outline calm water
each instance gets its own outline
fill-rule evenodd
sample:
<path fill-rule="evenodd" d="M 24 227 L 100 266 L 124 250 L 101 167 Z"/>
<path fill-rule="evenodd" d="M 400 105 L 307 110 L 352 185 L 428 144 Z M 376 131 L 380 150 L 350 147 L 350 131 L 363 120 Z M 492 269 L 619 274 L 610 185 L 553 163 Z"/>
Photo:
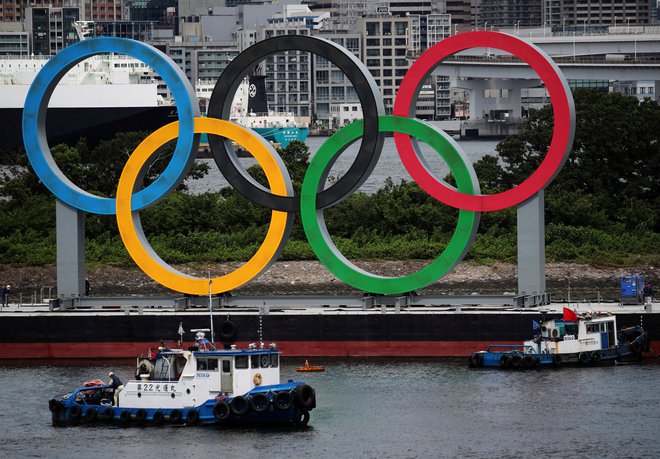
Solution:
<path fill-rule="evenodd" d="M 304 375 L 304 379 L 317 390 L 318 407 L 311 414 L 310 426 L 302 430 L 272 429 L 221 430 L 214 428 L 163 427 L 127 428 L 104 426 L 52 427 L 47 402 L 51 395 L 65 392 L 88 378 L 104 377 L 111 368 L 125 380 L 129 378 L 131 361 L 83 363 L 36 363 L 29 366 L 4 363 L 0 368 L 0 448 L 3 457 L 81 458 L 104 456 L 114 458 L 207 457 L 230 458 L 321 458 L 516 457 L 658 457 L 660 450 L 660 391 L 656 388 L 660 375 L 660 364 L 651 362 L 644 365 L 550 371 L 510 372 L 469 370 L 462 360 L 351 360 L 313 361 L 328 366 L 325 373 Z M 298 361 L 284 361 L 281 379 L 300 379 L 294 368 Z"/>
<path fill-rule="evenodd" d="M 411 180 L 400 160 L 392 137 L 387 137 L 385 142 L 381 156 L 377 165 L 371 175 L 359 190 L 368 193 L 373 193 L 383 186 L 385 179 L 390 176 L 396 184 L 402 179 Z M 201 159 L 198 161 L 207 162 L 211 167 L 208 175 L 201 180 L 190 180 L 186 182 L 191 193 L 197 194 L 209 191 L 216 191 L 229 185 L 220 172 L 212 159 Z M 495 154 L 495 147 L 499 141 L 489 140 L 462 140 L 457 142 L 471 161 L 475 161 L 487 154 Z M 330 176 L 341 176 L 350 166 L 353 162 L 359 149 L 359 142 L 355 142 L 339 158 L 331 170 Z M 425 159 L 438 177 L 444 177 L 448 172 L 448 168 L 440 156 L 426 145 L 419 143 Z M 328 137 L 309 137 L 306 142 L 310 149 L 312 156 Z M 251 158 L 242 158 L 241 161 L 246 168 L 257 162 Z"/>

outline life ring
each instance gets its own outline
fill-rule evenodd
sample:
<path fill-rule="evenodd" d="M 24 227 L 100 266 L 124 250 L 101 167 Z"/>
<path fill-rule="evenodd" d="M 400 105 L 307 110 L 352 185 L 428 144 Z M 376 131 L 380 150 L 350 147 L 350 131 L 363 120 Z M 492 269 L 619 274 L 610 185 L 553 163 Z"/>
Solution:
<path fill-rule="evenodd" d="M 153 424 L 158 425 L 162 424 L 164 420 L 164 413 L 161 411 L 155 411 L 153 415 L 152 420 Z"/>
<path fill-rule="evenodd" d="M 264 393 L 257 393 L 250 396 L 250 403 L 251 407 L 255 412 L 260 413 L 265 412 L 268 410 L 270 402 L 268 396 Z"/>
<path fill-rule="evenodd" d="M 81 414 L 81 407 L 77 405 L 72 405 L 69 410 L 69 414 L 71 418 L 79 418 Z"/>
<path fill-rule="evenodd" d="M 147 413 L 146 410 L 142 409 L 138 409 L 136 413 L 135 414 L 135 420 L 138 422 L 143 422 L 145 421 L 147 417 Z"/>
<path fill-rule="evenodd" d="M 97 408 L 91 407 L 86 410 L 84 417 L 86 422 L 92 422 L 96 421 L 98 413 L 96 409 Z"/>
<path fill-rule="evenodd" d="M 258 372 L 254 374 L 253 378 L 253 382 L 255 386 L 258 386 L 262 384 L 263 380 L 262 375 Z"/>
<path fill-rule="evenodd" d="M 199 415 L 198 411 L 194 410 L 189 410 L 186 416 L 186 424 L 190 425 L 194 425 L 198 423 L 199 419 Z"/>
<path fill-rule="evenodd" d="M 601 360 L 602 356 L 600 352 L 598 351 L 594 351 L 591 356 L 591 360 L 594 362 L 598 362 Z"/>
<path fill-rule="evenodd" d="M 231 411 L 237 416 L 244 416 L 249 412 L 250 408 L 250 404 L 246 398 L 242 396 L 236 396 L 231 400 L 230 405 Z"/>
<path fill-rule="evenodd" d="M 221 341 L 234 341 L 236 337 L 237 331 L 237 326 L 233 321 L 229 320 L 224 320 L 220 326 L 219 334 Z"/>
<path fill-rule="evenodd" d="M 170 412 L 169 419 L 170 423 L 177 424 L 181 422 L 182 416 L 181 411 L 177 409 L 175 409 Z"/>
<path fill-rule="evenodd" d="M 214 417 L 219 420 L 226 420 L 231 413 L 231 409 L 229 405 L 225 400 L 221 400 L 214 405 L 213 410 Z"/>
<path fill-rule="evenodd" d="M 304 410 L 297 413 L 296 418 L 294 418 L 294 424 L 297 426 L 305 426 L 309 423 L 310 416 L 309 412 L 305 410 Z"/>
<path fill-rule="evenodd" d="M 104 421 L 110 421 L 113 419 L 114 415 L 114 409 L 111 407 L 107 407 L 105 410 L 100 413 L 100 418 Z"/>
<path fill-rule="evenodd" d="M 295 400 L 298 406 L 306 410 L 310 410 L 316 407 L 315 393 L 314 389 L 310 386 L 306 384 L 303 384 L 295 388 L 294 393 Z"/>
<path fill-rule="evenodd" d="M 585 352 L 583 352 L 579 354 L 578 358 L 581 364 L 588 364 L 590 360 L 590 356 L 589 353 Z"/>
<path fill-rule="evenodd" d="M 291 407 L 293 402 L 293 398 L 290 392 L 286 391 L 282 391 L 277 393 L 276 392 L 273 402 L 276 408 L 283 411 L 287 410 Z"/>

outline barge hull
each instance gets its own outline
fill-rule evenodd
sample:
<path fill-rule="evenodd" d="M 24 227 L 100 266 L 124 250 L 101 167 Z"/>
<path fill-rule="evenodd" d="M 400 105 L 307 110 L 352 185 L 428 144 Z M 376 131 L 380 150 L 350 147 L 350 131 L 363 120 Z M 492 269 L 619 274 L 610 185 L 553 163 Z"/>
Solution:
<path fill-rule="evenodd" d="M 259 341 L 260 317 L 263 343 L 275 342 L 286 356 L 467 356 L 494 342 L 519 344 L 532 334 L 532 321 L 541 321 L 542 314 L 537 311 L 509 312 L 469 312 L 429 311 L 422 310 L 382 313 L 378 311 L 298 311 L 283 310 L 261 315 L 255 312 L 218 312 L 213 319 L 217 342 L 222 341 L 218 333 L 222 322 L 228 318 L 236 325 L 237 333 L 233 341 L 240 345 Z M 133 357 L 164 341 L 172 346 L 179 338 L 177 333 L 180 323 L 189 338 L 191 329 L 209 328 L 208 312 L 159 312 L 129 313 L 115 311 L 111 312 L 63 312 L 5 313 L 0 318 L 0 358 L 22 358 Z M 656 312 L 617 313 L 617 321 L 620 328 L 642 324 L 650 336 L 654 350 L 660 349 L 660 313 Z M 184 342 L 184 348 L 193 343 Z"/>

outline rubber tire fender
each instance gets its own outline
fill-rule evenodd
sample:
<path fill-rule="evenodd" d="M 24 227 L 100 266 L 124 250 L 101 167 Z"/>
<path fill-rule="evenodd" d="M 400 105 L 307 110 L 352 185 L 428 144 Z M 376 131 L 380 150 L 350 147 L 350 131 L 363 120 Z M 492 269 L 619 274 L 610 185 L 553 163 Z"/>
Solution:
<path fill-rule="evenodd" d="M 526 355 L 522 358 L 522 364 L 525 368 L 529 368 L 532 366 L 533 362 L 532 356 Z"/>
<path fill-rule="evenodd" d="M 146 421 L 147 415 L 147 414 L 146 410 L 142 409 L 139 409 L 135 414 L 135 419 L 136 421 L 141 423 Z"/>
<path fill-rule="evenodd" d="M 193 409 L 193 410 L 188 411 L 186 415 L 186 424 L 190 425 L 194 425 L 198 423 L 199 421 L 199 415 L 198 411 Z"/>
<path fill-rule="evenodd" d="M 91 407 L 86 410 L 84 417 L 86 422 L 92 422 L 96 421 L 98 414 L 97 409 L 93 407 Z"/>
<path fill-rule="evenodd" d="M 518 367 L 521 365 L 522 361 L 522 357 L 520 354 L 516 354 L 511 357 L 511 366 L 514 367 Z"/>
<path fill-rule="evenodd" d="M 120 413 L 119 417 L 120 421 L 124 424 L 128 424 L 132 419 L 132 415 L 130 410 L 122 410 Z"/>
<path fill-rule="evenodd" d="M 165 417 L 163 412 L 161 411 L 155 411 L 152 418 L 152 421 L 154 425 L 159 425 L 163 423 Z"/>
<path fill-rule="evenodd" d="M 562 356 L 554 354 L 552 358 L 552 362 L 554 366 L 559 367 L 561 366 L 563 362 L 562 359 L 563 361 Z"/>
<path fill-rule="evenodd" d="M 62 405 L 58 400 L 52 399 L 50 400 L 49 401 L 49 410 L 52 412 L 56 412 L 61 410 L 63 406 Z"/>
<path fill-rule="evenodd" d="M 236 339 L 237 331 L 237 326 L 232 320 L 226 320 L 221 323 L 219 331 L 219 336 L 221 341 L 226 342 L 233 341 Z"/>
<path fill-rule="evenodd" d="M 293 398 L 292 394 L 288 391 L 282 391 L 276 393 L 273 402 L 274 406 L 278 409 L 284 411 L 289 410 L 293 403 Z"/>
<path fill-rule="evenodd" d="M 591 355 L 587 352 L 583 352 L 579 354 L 578 358 L 581 364 L 585 365 L 589 363 L 591 359 L 590 356 Z"/>
<path fill-rule="evenodd" d="M 70 407 L 69 412 L 69 416 L 74 419 L 75 419 L 79 418 L 82 412 L 82 410 L 80 406 L 75 404 Z"/>
<path fill-rule="evenodd" d="M 295 400 L 297 405 L 305 410 L 309 411 L 316 407 L 316 402 L 315 393 L 314 389 L 310 386 L 306 384 L 303 384 L 295 388 L 294 393 Z"/>
<path fill-rule="evenodd" d="M 233 414 L 237 416 L 243 416 L 249 413 L 250 408 L 250 404 L 248 400 L 244 397 L 239 395 L 233 398 L 230 403 L 230 407 Z"/>
<path fill-rule="evenodd" d="M 269 407 L 270 403 L 268 396 L 264 393 L 257 393 L 250 396 L 250 403 L 252 410 L 258 413 L 262 413 L 267 411 Z"/>
<path fill-rule="evenodd" d="M 226 400 L 220 400 L 214 405 L 213 410 L 214 417 L 219 420 L 226 420 L 230 415 L 232 411 L 229 405 Z"/>
<path fill-rule="evenodd" d="M 509 368 L 511 364 L 511 357 L 508 355 L 502 355 L 499 360 L 499 364 L 500 368 Z"/>
<path fill-rule="evenodd" d="M 602 355 L 600 351 L 594 351 L 591 356 L 591 360 L 595 363 L 596 363 L 600 361 L 602 357 Z"/>
<path fill-rule="evenodd" d="M 101 412 L 100 415 L 101 420 L 106 421 L 111 421 L 114 417 L 114 409 L 111 407 L 106 407 L 106 409 Z"/>
<path fill-rule="evenodd" d="M 305 426 L 309 423 L 310 415 L 308 411 L 304 410 L 297 412 L 296 417 L 295 416 L 293 423 L 297 426 L 301 426 L 299 427 Z"/>
<path fill-rule="evenodd" d="M 170 423 L 175 424 L 176 424 L 180 423 L 182 419 L 182 415 L 180 410 L 176 409 L 175 409 L 170 412 L 169 419 Z"/>

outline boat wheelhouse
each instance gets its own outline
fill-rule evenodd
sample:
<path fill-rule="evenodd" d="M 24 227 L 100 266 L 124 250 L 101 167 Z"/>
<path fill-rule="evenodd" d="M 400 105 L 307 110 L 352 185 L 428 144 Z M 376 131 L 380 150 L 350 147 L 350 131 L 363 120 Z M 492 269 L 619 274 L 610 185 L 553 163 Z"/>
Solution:
<path fill-rule="evenodd" d="M 188 350 L 159 348 L 160 352 L 138 357 L 136 368 L 136 379 L 127 382 L 118 390 L 113 402 L 112 389 L 109 385 L 82 387 L 69 394 L 53 397 L 49 402 L 54 424 L 59 425 L 79 421 L 95 422 L 100 421 L 143 424 L 160 424 L 166 422 L 173 424 L 283 424 L 306 425 L 316 404 L 315 392 L 309 385 L 291 380 L 280 384 L 280 352 L 273 343 L 268 347 L 251 345 L 246 349 L 237 349 L 232 345 L 228 349 L 216 350 L 199 332 L 196 345 Z"/>

